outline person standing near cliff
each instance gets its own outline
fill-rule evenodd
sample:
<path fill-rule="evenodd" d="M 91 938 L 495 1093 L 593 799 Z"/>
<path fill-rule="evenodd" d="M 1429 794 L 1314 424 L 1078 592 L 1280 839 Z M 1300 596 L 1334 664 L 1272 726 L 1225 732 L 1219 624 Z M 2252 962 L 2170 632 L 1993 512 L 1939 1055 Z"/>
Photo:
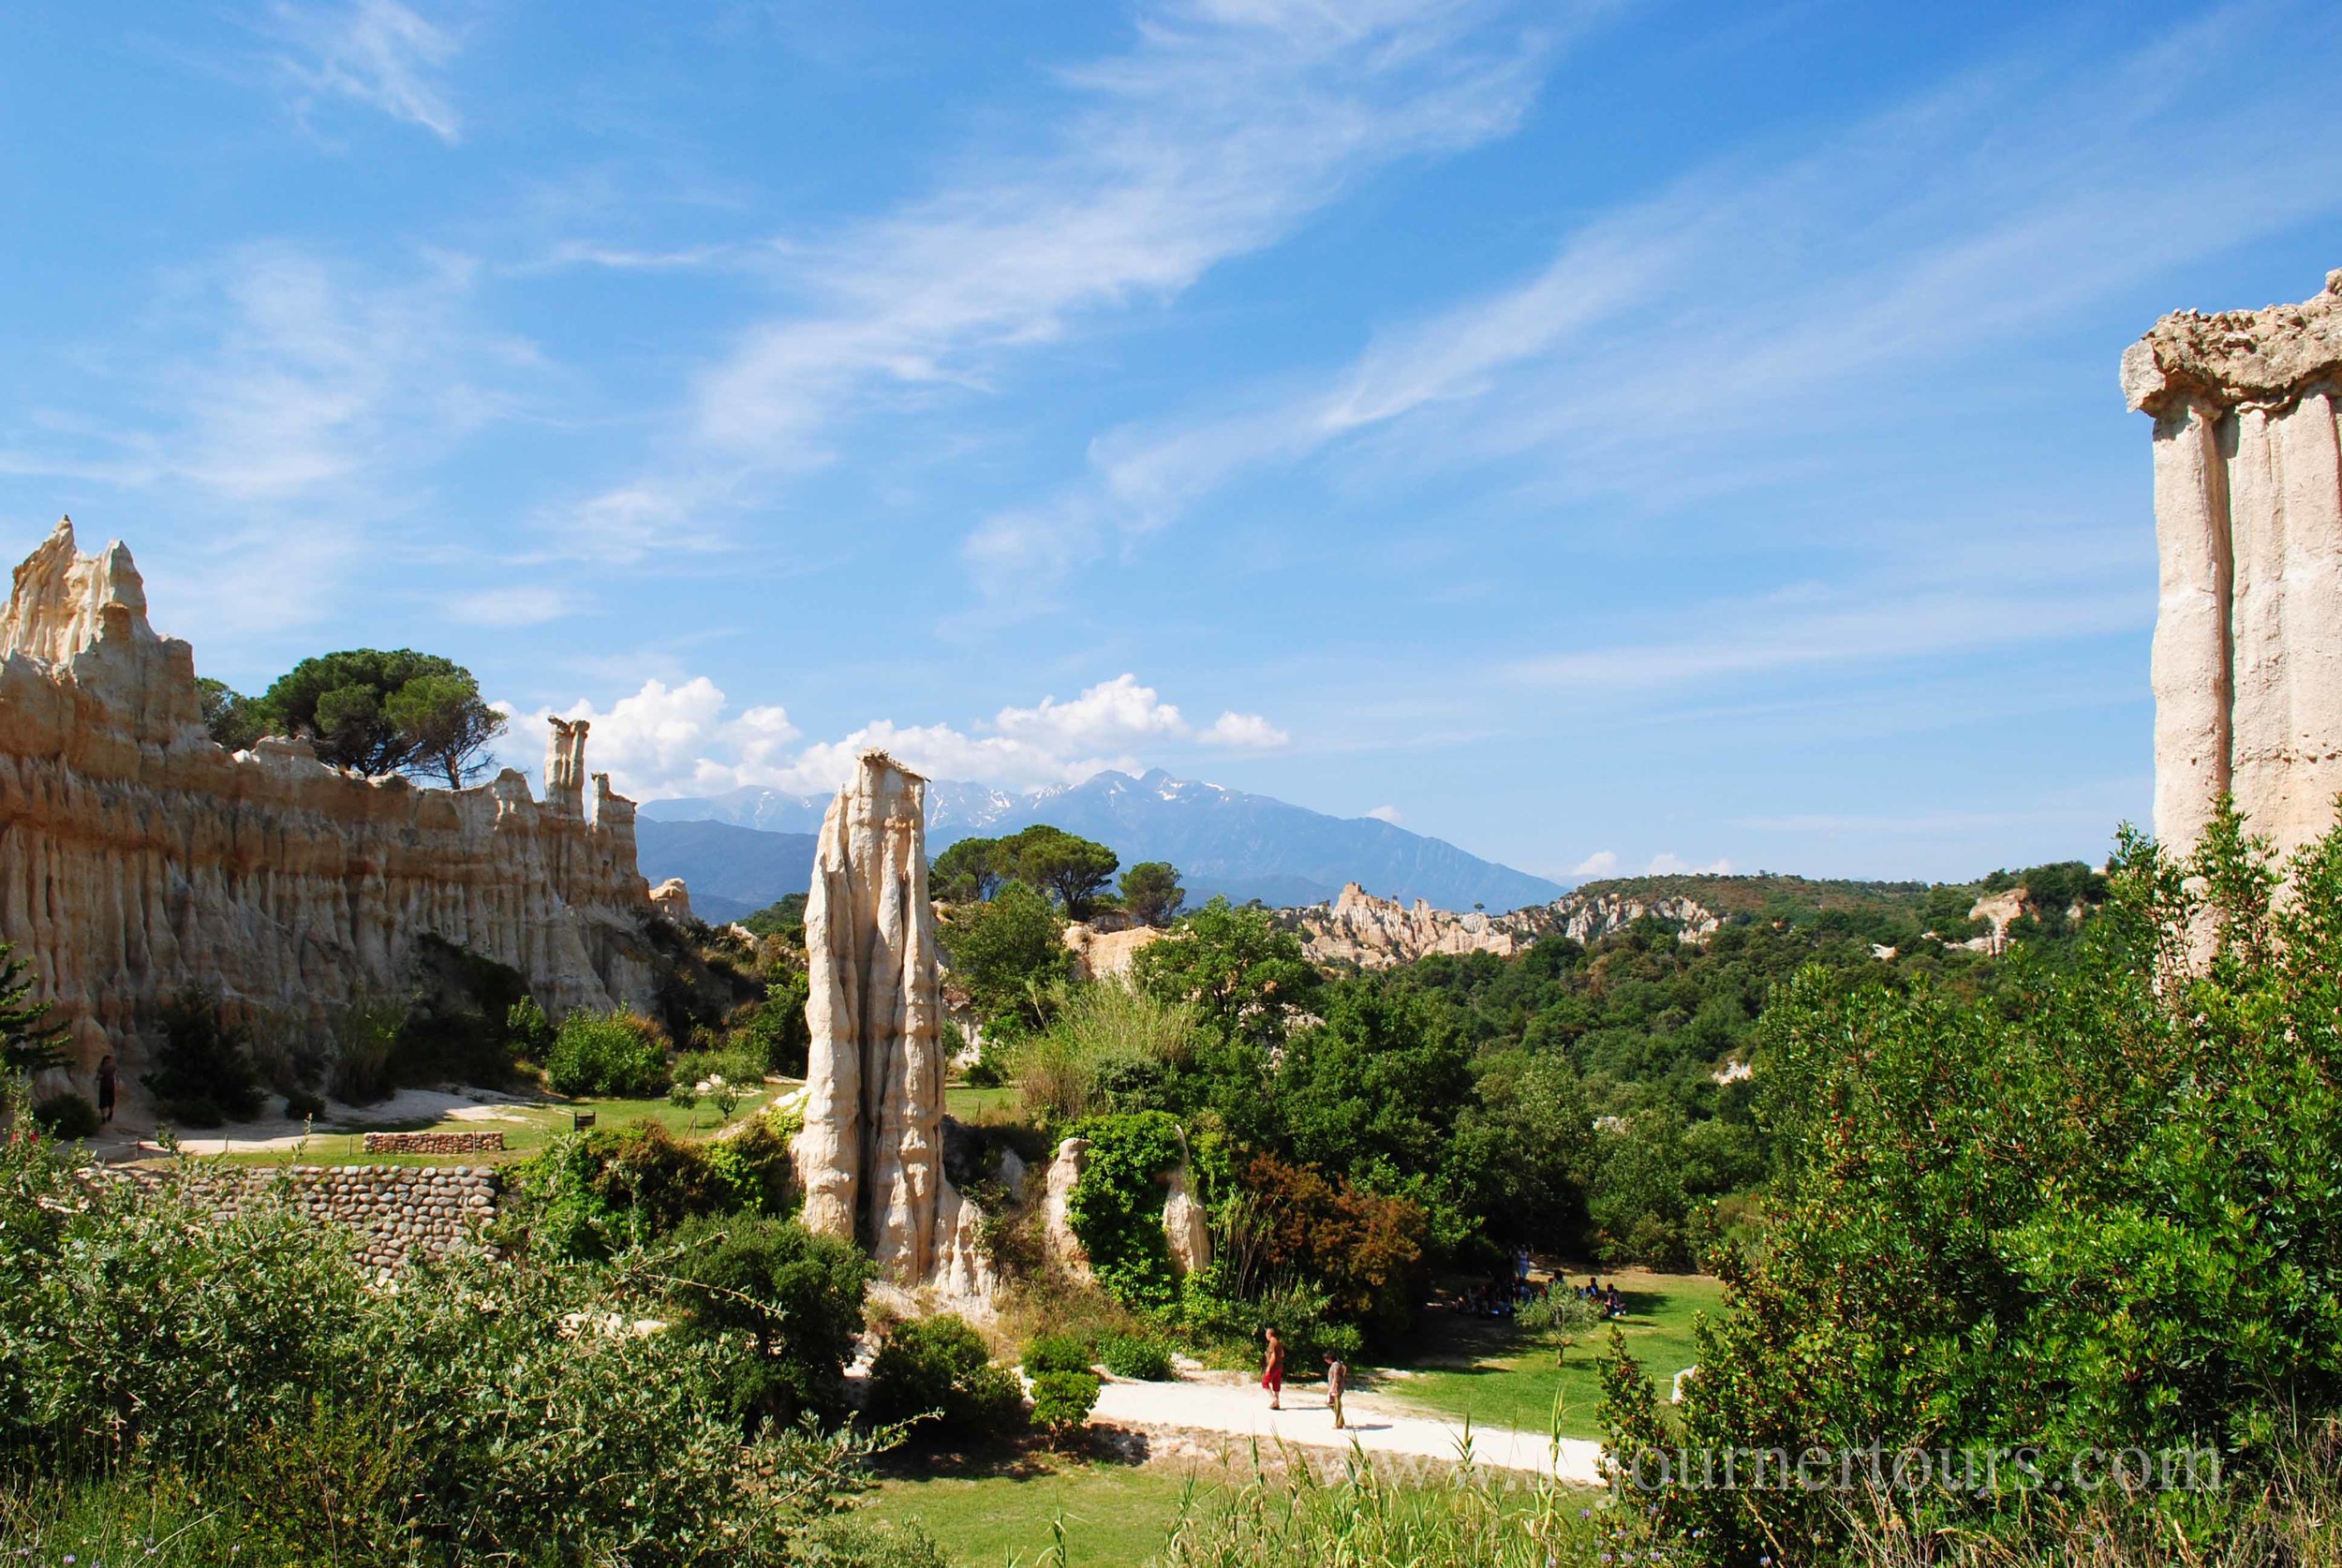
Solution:
<path fill-rule="evenodd" d="M 117 1094 L 117 1071 L 111 1054 L 102 1057 L 96 1068 L 96 1103 L 100 1124 L 110 1124 L 114 1117 Z"/>
<path fill-rule="evenodd" d="M 1281 1397 L 1284 1374 L 1285 1348 L 1281 1336 L 1273 1326 L 1266 1330 L 1266 1367 L 1261 1385 L 1271 1393 L 1271 1410 L 1282 1409 Z"/>

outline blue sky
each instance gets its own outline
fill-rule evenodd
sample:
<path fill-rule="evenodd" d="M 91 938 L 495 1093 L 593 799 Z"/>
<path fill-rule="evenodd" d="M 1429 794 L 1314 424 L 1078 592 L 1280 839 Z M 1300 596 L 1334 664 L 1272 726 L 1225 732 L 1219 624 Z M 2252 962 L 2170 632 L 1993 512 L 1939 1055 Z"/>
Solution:
<path fill-rule="evenodd" d="M 308 652 L 407 644 L 456 656 L 521 717 L 514 758 L 533 764 L 546 710 L 597 717 L 592 761 L 645 797 L 753 783 L 823 789 L 872 739 L 941 775 L 1025 787 L 1140 764 L 1404 825 L 1547 875 L 1698 865 L 1936 879 L 2103 850 L 2116 821 L 2148 811 L 2154 573 L 2147 427 L 2115 391 L 2119 351 L 2162 311 L 2306 298 L 2342 260 L 2342 12 L 2330 6 L 1885 7 L 1255 0 L 1064 7 L 221 2 L 16 7 L 0 71 L 0 304 L 12 372 L 0 394 L 0 545 L 20 555 L 64 512 L 138 554 L 160 629 L 193 640 L 201 671 L 254 690 Z"/>

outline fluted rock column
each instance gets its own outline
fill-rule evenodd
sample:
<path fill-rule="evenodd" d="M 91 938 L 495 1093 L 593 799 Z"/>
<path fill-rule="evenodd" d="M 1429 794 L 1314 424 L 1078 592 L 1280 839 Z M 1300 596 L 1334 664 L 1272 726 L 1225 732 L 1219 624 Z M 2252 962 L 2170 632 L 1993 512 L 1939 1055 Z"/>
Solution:
<path fill-rule="evenodd" d="M 937 1284 L 956 1294 L 980 1294 L 989 1285 L 972 1242 L 976 1210 L 953 1189 L 942 1170 L 943 1064 L 940 1036 L 941 1003 L 924 840 L 924 780 L 876 751 L 866 754 L 824 816 L 805 918 L 810 978 L 808 1017 L 810 1039 L 806 1121 L 794 1147 L 809 1229 L 859 1241 L 888 1278 L 902 1285 Z"/>
<path fill-rule="evenodd" d="M 2256 311 L 2167 316 L 2123 357 L 2122 379 L 2128 405 L 2155 416 L 2155 487 L 2160 587 L 2152 671 L 2157 705 L 2155 827 L 2158 841 L 2182 852 L 2200 836 L 2215 794 L 2229 791 L 2250 825 L 2288 854 L 2330 828 L 2342 781 L 2342 446 L 2338 446 L 2336 398 L 2342 392 L 2342 270 L 2313 301 Z"/>

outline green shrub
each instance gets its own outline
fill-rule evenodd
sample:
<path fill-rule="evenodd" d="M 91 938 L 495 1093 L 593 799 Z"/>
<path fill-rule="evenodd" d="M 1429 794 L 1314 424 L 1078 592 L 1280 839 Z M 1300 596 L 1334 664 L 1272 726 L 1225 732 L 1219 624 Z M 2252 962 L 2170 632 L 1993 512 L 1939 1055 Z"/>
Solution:
<path fill-rule="evenodd" d="M 226 1021 L 216 996 L 200 989 L 188 989 L 165 1002 L 160 1013 L 164 1039 L 156 1054 L 156 1070 L 141 1077 L 163 1117 L 188 1126 L 214 1127 L 230 1117 L 247 1121 L 262 1108 L 263 1091 L 245 1030 Z"/>
<path fill-rule="evenodd" d="M 684 1334 L 724 1358 L 718 1377 L 751 1440 L 764 1422 L 790 1423 L 807 1412 L 833 1417 L 844 1409 L 844 1370 L 863 1324 L 863 1293 L 871 1273 L 867 1261 L 850 1243 L 810 1234 L 793 1221 L 733 1216 L 691 1220 L 674 1237 L 682 1254 L 670 1297 L 681 1310 Z"/>
<path fill-rule="evenodd" d="M 1093 1272 L 1110 1295 L 1126 1305 L 1143 1309 L 1167 1308 L 1176 1298 L 1175 1278 L 1162 1223 L 1166 1190 L 1160 1178 L 1178 1163 L 1184 1151 L 1178 1122 L 1162 1111 L 1092 1117 L 1072 1130 L 1089 1143 L 1081 1176 L 1067 1205 L 1068 1224 L 1088 1253 Z"/>
<path fill-rule="evenodd" d="M 1171 1351 L 1168 1345 L 1154 1337 L 1139 1335 L 1109 1335 L 1100 1341 L 1100 1358 L 1107 1370 L 1117 1377 L 1145 1381 L 1168 1381 L 1174 1374 Z"/>
<path fill-rule="evenodd" d="M 333 1097 L 353 1106 L 372 1104 L 389 1097 L 396 1089 L 393 1059 L 406 1016 L 405 1005 L 379 999 L 353 1001 L 336 1022 L 327 1065 L 326 1087 Z"/>
<path fill-rule="evenodd" d="M 763 1058 L 741 1049 L 727 1049 L 719 1051 L 691 1051 L 677 1055 L 673 1066 L 673 1075 L 678 1084 L 695 1086 L 720 1078 L 728 1085 L 751 1088 L 761 1087 L 766 1069 Z"/>
<path fill-rule="evenodd" d="M 304 1088 L 296 1088 L 287 1094 L 284 1106 L 286 1117 L 297 1120 L 308 1120 L 323 1116 L 326 1110 L 326 1102 L 315 1091 Z"/>
<path fill-rule="evenodd" d="M 736 1017 L 729 1037 L 729 1048 L 754 1062 L 757 1070 L 750 1077 L 761 1077 L 766 1072 L 799 1078 L 807 1072 L 809 1037 L 805 1010 L 809 995 L 809 978 L 804 971 L 791 971 L 770 980 L 764 999 Z"/>
<path fill-rule="evenodd" d="M 1733 1311 L 1697 1333 L 1701 1372 L 1668 1413 L 1623 1350 L 1605 1368 L 1613 1448 L 1628 1470 L 1655 1448 L 1768 1447 L 2028 1453 L 2040 1474 L 2062 1478 L 2090 1455 L 2213 1456 L 2221 1469 L 2216 1487 L 2099 1493 L 2168 1559 L 2201 1561 L 2234 1530 L 2233 1511 L 2278 1487 L 2305 1434 L 2342 1415 L 2342 829 L 2300 852 L 2280 902 L 2277 871 L 2223 799 L 2188 862 L 2175 862 L 2127 829 L 2112 860 L 2107 908 L 2083 927 L 2069 968 L 2018 957 L 2009 994 L 1979 1001 L 1934 991 L 1837 986 L 1818 967 L 1802 972 L 1767 1013 L 1761 1111 L 1783 1163 L 1760 1247 L 1725 1262 Z M 1638 1498 L 1666 1531 L 1697 1543 L 1681 1561 L 1746 1562 L 1778 1540 L 1811 1542 L 1816 1560 L 1875 1535 L 1882 1522 L 1820 1492 L 1677 1486 Z M 2004 1475 L 2001 1487 L 1922 1488 L 1889 1521 L 1915 1544 L 2027 1528 Z M 2006 1561 L 2056 1561 L 2046 1541 Z"/>
<path fill-rule="evenodd" d="M 664 1041 L 650 1020 L 623 1011 L 596 1015 L 580 1012 L 563 1020 L 545 1061 L 549 1085 L 557 1093 L 573 1096 L 593 1095 L 626 1097 L 661 1093 L 671 1080 Z"/>
<path fill-rule="evenodd" d="M 793 1173 L 785 1135 L 760 1120 L 731 1139 L 708 1143 L 682 1142 L 655 1122 L 566 1135 L 513 1169 L 494 1235 L 500 1245 L 557 1257 L 598 1259 L 668 1235 L 693 1218 L 736 1214 L 779 1216 L 789 1208 Z"/>
<path fill-rule="evenodd" d="M 43 1096 L 34 1104 L 31 1114 L 35 1124 L 54 1138 L 68 1141 L 92 1137 L 98 1132 L 100 1126 L 97 1109 L 90 1101 L 74 1091 L 61 1090 Z"/>
<path fill-rule="evenodd" d="M 1027 1344 L 1022 1356 L 1023 1368 L 1028 1375 L 1036 1377 L 1045 1372 L 1063 1371 L 1089 1372 L 1096 1359 L 1094 1344 L 1084 1336 L 1060 1333 L 1040 1336 Z"/>
<path fill-rule="evenodd" d="M 932 1425 L 923 1424 L 921 1435 L 971 1442 L 1020 1430 L 1026 1422 L 1023 1390 L 1013 1371 L 991 1365 L 984 1339 L 959 1316 L 946 1314 L 900 1324 L 887 1337 L 871 1364 L 868 1414 L 880 1422 L 905 1421 L 931 1413 Z"/>
<path fill-rule="evenodd" d="M 549 1052 L 556 1037 L 556 1031 L 542 1008 L 533 996 L 525 995 L 511 1005 L 506 1013 L 505 1028 L 513 1053 L 518 1058 L 541 1064 Z"/>
<path fill-rule="evenodd" d="M 1060 1442 L 1085 1427 L 1101 1393 L 1102 1382 L 1094 1372 L 1058 1370 L 1040 1373 L 1032 1379 L 1033 1399 L 1032 1420 Z"/>

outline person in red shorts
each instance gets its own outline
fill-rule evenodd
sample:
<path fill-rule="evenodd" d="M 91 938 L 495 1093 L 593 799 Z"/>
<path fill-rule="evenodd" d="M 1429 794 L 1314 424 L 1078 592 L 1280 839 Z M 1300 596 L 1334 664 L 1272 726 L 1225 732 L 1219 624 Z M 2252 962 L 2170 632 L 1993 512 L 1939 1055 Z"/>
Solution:
<path fill-rule="evenodd" d="M 1285 1348 L 1281 1336 L 1273 1326 L 1266 1330 L 1267 1346 L 1265 1372 L 1261 1383 L 1271 1395 L 1271 1410 L 1281 1409 L 1281 1396 L 1284 1376 Z"/>

